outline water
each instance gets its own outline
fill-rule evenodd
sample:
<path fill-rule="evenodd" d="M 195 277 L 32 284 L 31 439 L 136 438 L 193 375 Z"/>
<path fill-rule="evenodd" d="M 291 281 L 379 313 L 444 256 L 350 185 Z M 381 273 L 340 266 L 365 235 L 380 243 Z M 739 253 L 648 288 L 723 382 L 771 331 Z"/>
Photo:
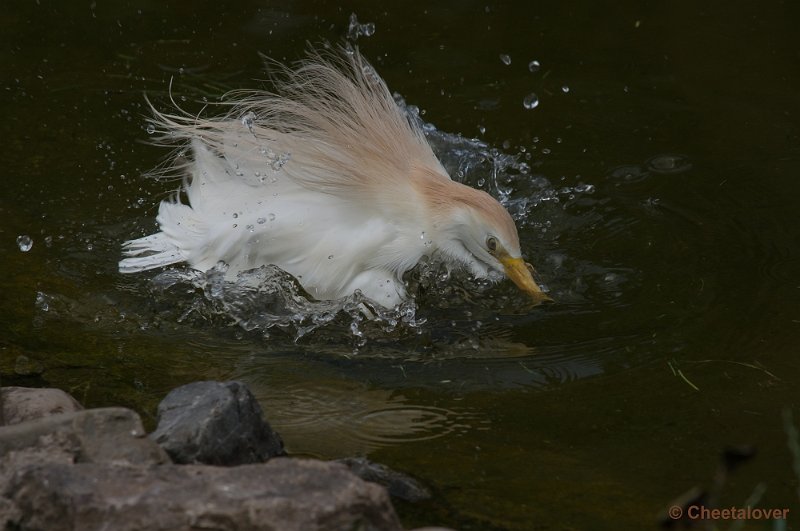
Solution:
<path fill-rule="evenodd" d="M 710 484 L 720 450 L 728 444 L 755 443 L 759 456 L 741 469 L 723 492 L 722 505 L 739 505 L 763 482 L 762 507 L 799 507 L 781 412 L 797 405 L 800 286 L 797 167 L 800 155 L 794 30 L 798 7 L 774 1 L 763 4 L 734 3 L 721 12 L 712 7 L 623 3 L 614 10 L 597 10 L 591 2 L 492 6 L 411 4 L 347 9 L 305 1 L 281 9 L 246 1 L 230 11 L 222 5 L 122 3 L 94 7 L 12 1 L 0 18 L 7 46 L 0 48 L 4 152 L 0 277 L 0 376 L 4 384 L 60 386 L 88 406 L 125 405 L 138 410 L 152 429 L 156 404 L 172 386 L 200 379 L 242 379 L 253 389 L 292 453 L 327 458 L 362 455 L 419 477 L 436 492 L 430 504 L 397 505 L 406 525 L 441 524 L 463 529 L 648 529 L 671 499 L 695 485 Z M 415 108 L 437 153 L 454 178 L 484 189 L 506 204 L 519 226 L 524 252 L 557 304 L 531 309 L 510 283 L 488 286 L 429 264 L 411 274 L 414 303 L 370 322 L 362 318 L 357 300 L 309 304 L 296 284 L 272 270 L 251 272 L 261 282 L 225 285 L 215 273 L 188 273 L 179 269 L 133 276 L 116 273 L 121 241 L 153 232 L 157 204 L 180 184 L 141 177 L 157 170 L 166 150 L 149 145 L 147 97 L 159 110 L 172 110 L 171 98 L 192 114 L 213 103 L 229 88 L 260 88 L 265 75 L 257 52 L 288 61 L 300 57 L 306 41 L 340 40 L 349 35 L 411 110 Z M 519 105 L 532 92 L 540 103 L 533 112 Z M 268 154 L 280 166 L 291 154 Z"/>
<path fill-rule="evenodd" d="M 26 252 L 30 251 L 33 245 L 33 240 L 29 236 L 25 235 L 19 235 L 16 240 L 18 247 L 21 252 Z"/>
<path fill-rule="evenodd" d="M 539 100 L 538 96 L 534 93 L 529 93 L 531 94 L 527 94 L 523 100 L 523 104 L 524 108 L 530 110 L 536 108 L 539 104 Z"/>

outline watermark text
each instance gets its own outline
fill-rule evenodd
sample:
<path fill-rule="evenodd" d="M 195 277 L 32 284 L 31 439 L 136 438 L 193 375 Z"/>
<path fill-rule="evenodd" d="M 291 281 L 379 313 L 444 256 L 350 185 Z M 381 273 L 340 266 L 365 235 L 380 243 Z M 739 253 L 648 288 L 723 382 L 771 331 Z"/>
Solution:
<path fill-rule="evenodd" d="M 789 508 L 774 508 L 766 509 L 762 508 L 746 507 L 710 508 L 699 505 L 692 505 L 686 508 L 675 505 L 668 509 L 668 513 L 671 518 L 676 520 L 685 517 L 691 520 L 786 520 L 789 513 Z"/>

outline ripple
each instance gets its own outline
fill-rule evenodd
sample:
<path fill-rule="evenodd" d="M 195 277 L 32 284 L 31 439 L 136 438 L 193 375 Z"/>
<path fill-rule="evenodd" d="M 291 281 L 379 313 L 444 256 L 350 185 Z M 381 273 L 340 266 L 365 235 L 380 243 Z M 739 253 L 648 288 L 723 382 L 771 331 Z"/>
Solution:
<path fill-rule="evenodd" d="M 650 174 L 646 169 L 638 165 L 621 165 L 612 169 L 608 174 L 611 178 L 618 181 L 622 181 L 630 183 L 639 182 L 645 180 Z"/>
<path fill-rule="evenodd" d="M 466 431 L 471 428 L 471 424 L 457 413 L 446 409 L 431 406 L 411 405 L 390 407 L 362 413 L 357 421 L 359 429 L 353 434 L 365 441 L 379 445 L 426 441 L 442 437 L 458 430 Z"/>
<path fill-rule="evenodd" d="M 414 403 L 396 391 L 364 387 L 356 383 L 344 380 L 323 385 L 309 385 L 297 384 L 258 396 L 267 405 L 270 421 L 290 446 L 298 446 L 292 450 L 327 455 L 349 455 L 392 445 L 431 440 L 475 429 L 487 429 L 489 420 L 469 411 L 457 411 L 445 408 Z"/>
<path fill-rule="evenodd" d="M 649 159 L 646 163 L 648 170 L 654 173 L 667 175 L 670 174 L 677 174 L 682 173 L 691 169 L 692 165 L 686 156 L 673 154 L 662 154 Z"/>

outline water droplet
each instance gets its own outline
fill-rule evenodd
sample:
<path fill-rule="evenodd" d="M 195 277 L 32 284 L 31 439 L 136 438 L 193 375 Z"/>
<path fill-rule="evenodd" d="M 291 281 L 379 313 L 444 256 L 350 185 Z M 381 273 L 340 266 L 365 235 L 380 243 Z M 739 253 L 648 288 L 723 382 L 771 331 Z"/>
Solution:
<path fill-rule="evenodd" d="M 330 254 L 332 255 L 328 255 L 328 259 L 331 260 L 334 258 L 334 255 Z"/>
<path fill-rule="evenodd" d="M 511 57 L 507 54 L 500 54 L 499 58 L 503 64 L 507 65 L 507 66 L 511 64 Z"/>
<path fill-rule="evenodd" d="M 17 237 L 16 241 L 19 248 L 23 252 L 27 252 L 31 250 L 33 244 L 33 240 L 27 235 L 21 235 Z"/>
<path fill-rule="evenodd" d="M 375 32 L 375 24 L 371 22 L 360 24 L 355 13 L 350 15 L 347 34 L 347 38 L 355 41 L 362 35 L 368 37 L 372 36 Z M 344 51 L 353 56 L 354 52 L 350 46 Z"/>
<path fill-rule="evenodd" d="M 45 312 L 49 311 L 49 307 L 48 298 L 45 294 L 41 292 L 37 292 L 35 303 L 36 307 Z"/>
<path fill-rule="evenodd" d="M 535 93 L 530 93 L 524 98 L 523 103 L 524 108 L 530 110 L 538 107 L 539 103 L 539 99 Z"/>
<path fill-rule="evenodd" d="M 566 85 L 563 85 L 561 89 L 563 93 L 569 93 L 570 91 L 570 87 Z"/>
<path fill-rule="evenodd" d="M 250 232 L 254 232 L 255 226 L 251 224 L 248 224 L 246 227 L 246 229 Z"/>
<path fill-rule="evenodd" d="M 529 71 L 533 73 L 538 72 L 541 66 L 538 60 L 533 60 L 529 62 L 528 67 Z"/>
<path fill-rule="evenodd" d="M 239 217 L 238 213 L 233 213 L 233 218 L 235 219 Z"/>
<path fill-rule="evenodd" d="M 242 117 L 241 121 L 243 125 L 249 129 L 252 134 L 252 129 L 255 122 L 256 116 L 253 111 L 249 111 Z"/>
<path fill-rule="evenodd" d="M 260 224 L 264 224 L 266 221 L 267 220 L 263 217 L 259 217 L 257 220 L 257 223 Z"/>
<path fill-rule="evenodd" d="M 274 221 L 276 219 L 276 215 L 274 213 L 270 213 L 268 216 L 268 217 L 270 221 Z"/>
<path fill-rule="evenodd" d="M 288 162 L 291 157 L 291 153 L 286 152 L 280 155 L 275 158 L 271 163 L 271 168 L 275 171 L 281 170 L 284 165 Z"/>
<path fill-rule="evenodd" d="M 423 232 L 425 231 L 421 232 L 420 237 L 420 239 L 424 239 L 425 237 L 425 232 Z"/>
<path fill-rule="evenodd" d="M 543 148 L 541 151 L 542 154 L 547 155 L 551 153 L 551 150 L 548 148 Z"/>
<path fill-rule="evenodd" d="M 149 134 L 154 134 L 156 130 L 155 125 L 152 123 L 148 123 L 146 127 L 146 132 Z"/>
<path fill-rule="evenodd" d="M 486 127 L 482 125 L 478 127 L 479 132 L 482 134 L 484 134 L 486 131 Z"/>

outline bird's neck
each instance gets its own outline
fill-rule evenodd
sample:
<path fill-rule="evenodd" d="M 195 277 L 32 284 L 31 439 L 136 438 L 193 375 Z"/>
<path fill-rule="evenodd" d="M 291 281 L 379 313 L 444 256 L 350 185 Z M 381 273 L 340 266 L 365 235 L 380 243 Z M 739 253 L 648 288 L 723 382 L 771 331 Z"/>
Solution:
<path fill-rule="evenodd" d="M 480 207 L 486 193 L 458 182 L 454 181 L 440 171 L 431 169 L 427 167 L 412 168 L 411 177 L 412 185 L 415 189 L 420 202 L 426 214 L 425 218 L 432 224 L 431 229 L 438 232 L 446 229 L 456 210 L 465 207 L 473 206 Z"/>

